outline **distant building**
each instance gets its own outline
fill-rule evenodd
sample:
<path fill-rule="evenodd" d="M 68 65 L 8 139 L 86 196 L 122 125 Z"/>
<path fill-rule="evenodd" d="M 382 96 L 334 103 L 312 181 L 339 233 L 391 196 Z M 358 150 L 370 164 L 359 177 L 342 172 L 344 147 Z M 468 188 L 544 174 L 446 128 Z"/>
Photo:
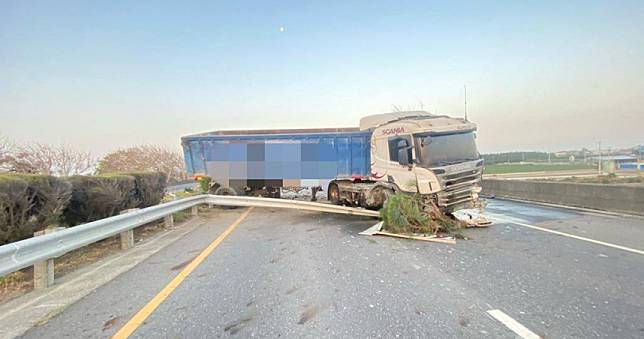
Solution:
<path fill-rule="evenodd" d="M 617 155 L 613 156 L 608 156 L 594 157 L 590 159 L 595 163 L 601 160 L 602 164 L 602 169 L 604 172 L 613 173 L 617 170 L 633 170 L 637 169 L 638 163 L 637 165 L 638 160 L 636 156 Z"/>

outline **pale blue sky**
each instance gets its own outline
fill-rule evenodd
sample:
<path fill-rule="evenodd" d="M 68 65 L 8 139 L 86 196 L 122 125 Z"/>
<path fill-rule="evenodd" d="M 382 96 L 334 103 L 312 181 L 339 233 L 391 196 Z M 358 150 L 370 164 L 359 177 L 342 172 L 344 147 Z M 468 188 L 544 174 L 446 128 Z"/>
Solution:
<path fill-rule="evenodd" d="M 392 105 L 420 107 L 448 115 L 463 115 L 463 83 L 468 85 L 470 119 L 480 124 L 479 143 L 482 152 L 522 149 L 561 149 L 596 146 L 597 139 L 615 147 L 644 143 L 644 1 L 568 1 L 448 2 L 402 1 L 388 2 L 306 1 L 164 2 L 152 1 L 0 1 L 0 133 L 15 140 L 70 144 L 102 153 L 114 148 L 141 143 L 158 143 L 177 146 L 181 135 L 213 129 L 357 126 L 360 116 L 391 111 Z"/>

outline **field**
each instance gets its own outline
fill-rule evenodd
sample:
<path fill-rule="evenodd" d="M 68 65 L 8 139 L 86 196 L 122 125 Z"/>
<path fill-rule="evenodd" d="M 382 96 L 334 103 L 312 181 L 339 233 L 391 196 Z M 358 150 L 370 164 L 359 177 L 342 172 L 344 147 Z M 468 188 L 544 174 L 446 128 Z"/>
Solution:
<path fill-rule="evenodd" d="M 587 170 L 596 168 L 595 166 L 591 166 L 584 164 L 558 164 L 536 163 L 531 164 L 496 164 L 486 165 L 483 174 L 495 174 L 514 173 L 537 172 L 565 171 L 578 170 Z"/>
<path fill-rule="evenodd" d="M 564 178 L 550 179 L 551 181 L 564 182 L 586 183 L 607 184 L 644 184 L 644 176 L 636 176 L 622 177 L 614 175 L 607 175 L 598 176 L 590 177 L 572 177 Z"/>

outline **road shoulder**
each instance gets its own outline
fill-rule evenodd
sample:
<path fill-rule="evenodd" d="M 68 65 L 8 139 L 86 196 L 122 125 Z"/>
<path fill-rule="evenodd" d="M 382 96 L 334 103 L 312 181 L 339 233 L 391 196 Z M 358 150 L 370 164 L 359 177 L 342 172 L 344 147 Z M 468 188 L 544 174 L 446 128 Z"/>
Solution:
<path fill-rule="evenodd" d="M 31 328 L 42 324 L 64 311 L 68 307 L 85 296 L 133 267 L 198 227 L 204 224 L 205 220 L 201 218 L 194 218 L 186 222 L 139 244 L 132 249 L 109 256 L 90 265 L 64 276 L 53 287 L 39 291 L 33 291 L 6 303 L 0 306 L 0 337 L 9 338 L 20 336 Z"/>

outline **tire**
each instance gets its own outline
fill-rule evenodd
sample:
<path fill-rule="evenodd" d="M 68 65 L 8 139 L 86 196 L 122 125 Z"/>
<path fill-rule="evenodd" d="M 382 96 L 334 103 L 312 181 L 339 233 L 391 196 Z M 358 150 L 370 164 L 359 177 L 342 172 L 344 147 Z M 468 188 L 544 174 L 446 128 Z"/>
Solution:
<path fill-rule="evenodd" d="M 215 195 L 228 196 L 236 196 L 238 195 L 236 190 L 230 187 L 220 186 L 222 187 L 217 188 L 213 194 Z M 236 206 L 221 206 L 222 209 L 235 209 L 238 207 Z"/>
<path fill-rule="evenodd" d="M 365 208 L 373 210 L 377 210 L 381 208 L 391 196 L 392 196 L 396 193 L 392 189 L 384 187 L 374 187 L 369 193 L 370 199 L 365 198 L 361 205 Z"/>
<path fill-rule="evenodd" d="M 334 183 L 331 183 L 328 188 L 328 199 L 331 203 L 335 205 L 339 205 L 341 204 L 340 195 L 340 191 L 338 185 Z"/>

